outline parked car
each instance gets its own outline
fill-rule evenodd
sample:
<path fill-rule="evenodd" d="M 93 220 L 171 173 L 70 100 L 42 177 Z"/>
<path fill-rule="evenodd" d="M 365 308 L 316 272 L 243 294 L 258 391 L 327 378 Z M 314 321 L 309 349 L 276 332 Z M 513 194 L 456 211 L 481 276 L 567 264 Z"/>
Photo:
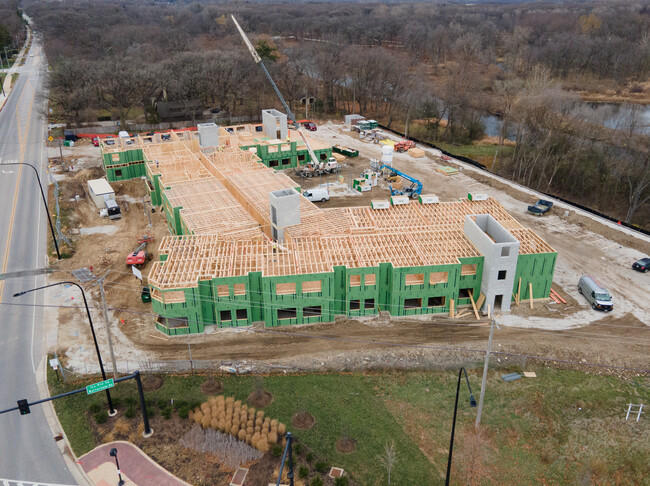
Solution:
<path fill-rule="evenodd" d="M 611 297 L 606 288 L 593 277 L 589 276 L 584 276 L 580 278 L 578 285 L 578 290 L 587 300 L 591 305 L 593 310 L 613 311 L 613 305 Z"/>
<path fill-rule="evenodd" d="M 633 263 L 632 268 L 640 272 L 647 273 L 650 269 L 650 257 L 647 257 L 640 259 Z"/>
<path fill-rule="evenodd" d="M 97 137 L 92 137 L 91 141 L 94 146 L 97 147 L 99 146 L 99 138 Z"/>

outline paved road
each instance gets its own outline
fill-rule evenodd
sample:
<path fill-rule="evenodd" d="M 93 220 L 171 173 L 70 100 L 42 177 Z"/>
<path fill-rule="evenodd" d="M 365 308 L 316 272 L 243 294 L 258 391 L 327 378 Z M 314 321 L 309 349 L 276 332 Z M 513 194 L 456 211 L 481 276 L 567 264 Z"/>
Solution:
<path fill-rule="evenodd" d="M 27 162 L 36 165 L 43 181 L 47 181 L 47 158 L 44 145 L 46 130 L 43 114 L 43 102 L 38 95 L 43 92 L 44 62 L 39 44 L 34 43 L 25 65 L 20 70 L 20 75 L 0 114 L 0 273 L 46 267 L 46 235 L 47 223 L 34 172 L 28 167 L 2 165 L 7 162 Z M 39 398 L 35 372 L 42 357 L 42 319 L 45 309 L 30 305 L 41 304 L 44 296 L 40 291 L 15 299 L 11 296 L 18 291 L 43 285 L 43 275 L 17 278 L 0 282 L 0 410 L 16 406 L 16 399 L 26 398 L 31 401 Z M 15 412 L 0 415 L 0 476 L 25 483 L 75 484 L 74 480 L 67 468 L 46 422 L 41 406 L 34 406 L 30 415 L 22 416 Z M 7 305 L 17 303 L 28 305 L 24 306 Z"/>

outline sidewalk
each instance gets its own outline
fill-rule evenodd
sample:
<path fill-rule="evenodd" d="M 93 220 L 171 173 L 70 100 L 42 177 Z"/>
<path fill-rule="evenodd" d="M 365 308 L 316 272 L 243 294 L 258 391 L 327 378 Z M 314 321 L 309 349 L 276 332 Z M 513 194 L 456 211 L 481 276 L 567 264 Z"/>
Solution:
<path fill-rule="evenodd" d="M 190 486 L 189 484 L 179 479 L 164 469 L 156 463 L 140 449 L 131 443 L 122 441 L 116 441 L 101 445 L 79 458 L 78 462 L 96 486 L 112 486 L 117 484 L 118 478 L 117 470 L 114 458 L 110 456 L 110 449 L 117 448 L 117 458 L 119 462 L 122 478 L 127 486 Z"/>
<path fill-rule="evenodd" d="M 2 109 L 10 93 L 12 85 L 12 75 L 17 72 L 20 66 L 20 63 L 25 54 L 25 49 L 31 39 L 32 35 L 31 33 L 32 31 L 30 27 L 28 27 L 27 32 L 25 43 L 21 49 L 14 63 L 11 68 L 2 70 L 6 75 L 3 82 L 4 94 L 2 89 L 0 89 L 0 110 Z"/>

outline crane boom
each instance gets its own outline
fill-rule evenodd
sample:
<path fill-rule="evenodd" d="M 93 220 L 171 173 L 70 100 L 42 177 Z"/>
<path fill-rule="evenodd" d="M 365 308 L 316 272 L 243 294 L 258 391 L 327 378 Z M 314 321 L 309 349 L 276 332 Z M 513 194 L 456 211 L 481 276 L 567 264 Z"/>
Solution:
<path fill-rule="evenodd" d="M 293 113 L 286 102 L 279 89 L 268 71 L 261 58 L 245 33 L 232 14 L 231 17 L 244 41 L 248 49 L 252 55 L 256 63 L 260 65 L 263 71 L 281 102 L 289 118 L 294 125 L 301 137 L 309 153 L 312 163 L 318 163 L 318 159 L 310 146 L 304 134 Z"/>

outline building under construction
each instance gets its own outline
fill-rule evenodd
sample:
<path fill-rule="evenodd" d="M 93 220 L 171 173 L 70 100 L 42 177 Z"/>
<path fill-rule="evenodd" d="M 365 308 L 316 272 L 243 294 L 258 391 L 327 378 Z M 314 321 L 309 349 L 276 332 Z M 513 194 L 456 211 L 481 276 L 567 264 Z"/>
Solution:
<path fill-rule="evenodd" d="M 262 115 L 262 123 L 223 127 L 212 124 L 199 125 L 199 130 L 184 130 L 129 137 L 103 138 L 100 142 L 103 163 L 109 182 L 131 179 L 145 175 L 145 162 L 143 149 L 148 146 L 180 140 L 198 140 L 202 135 L 204 139 L 202 145 L 206 147 L 239 148 L 255 154 L 263 164 L 269 167 L 279 169 L 294 168 L 312 161 L 307 148 L 297 131 L 288 129 L 286 115 L 274 110 L 263 110 Z M 320 141 L 305 135 L 311 148 L 319 161 L 325 161 L 332 156 L 332 147 Z"/>
<path fill-rule="evenodd" d="M 460 307 L 478 305 L 499 312 L 509 310 L 510 302 L 549 297 L 557 254 L 547 243 L 513 219 L 494 198 L 437 203 L 437 198 L 421 197 L 419 201 L 402 200 L 400 205 L 377 202 L 370 207 L 322 209 L 305 199 L 293 180 L 263 163 L 254 151 L 242 150 L 236 133 L 199 129 L 199 137 L 173 134 L 168 141 L 152 140 L 142 145 L 143 169 L 153 204 L 163 207 L 171 235 L 161 240 L 160 261 L 154 262 L 149 277 L 157 328 L 168 335 L 204 332 L 206 326 L 233 327 L 262 322 L 267 326 L 333 321 L 336 315 L 361 316 L 386 311 L 395 316 L 426 314 L 454 314 Z"/>

